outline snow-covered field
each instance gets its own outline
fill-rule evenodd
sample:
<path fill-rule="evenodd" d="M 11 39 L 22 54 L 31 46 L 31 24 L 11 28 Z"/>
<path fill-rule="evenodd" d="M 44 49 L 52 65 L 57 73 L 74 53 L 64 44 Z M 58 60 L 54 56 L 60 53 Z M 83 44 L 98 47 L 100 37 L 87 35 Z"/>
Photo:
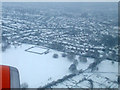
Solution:
<path fill-rule="evenodd" d="M 15 49 L 13 46 L 12 48 L 7 50 L 6 52 L 2 53 L 2 64 L 7 65 L 13 66 L 17 68 L 19 70 L 20 74 L 20 79 L 21 83 L 25 83 L 24 82 L 28 83 L 29 87 L 39 87 L 43 85 L 44 85 L 50 81 L 48 80 L 55 80 L 61 78 L 66 74 L 70 74 L 69 73 L 68 69 L 71 63 L 71 62 L 68 61 L 64 58 L 60 57 L 60 53 L 60 52 L 55 51 L 51 50 L 50 53 L 46 54 L 47 55 L 42 55 L 30 53 L 25 51 L 24 50 L 32 46 L 33 45 L 24 45 L 26 44 L 22 45 L 22 47 L 19 47 Z M 59 58 L 57 59 L 55 59 L 52 57 L 54 53 L 57 53 L 59 56 Z"/>
<path fill-rule="evenodd" d="M 71 73 L 69 70 L 70 65 L 73 63 L 66 57 L 62 57 L 62 53 L 64 52 L 60 52 L 50 49 L 49 50 L 49 52 L 50 53 L 44 54 L 38 54 L 32 53 L 25 51 L 27 49 L 31 47 L 35 47 L 30 49 L 28 50 L 31 51 L 41 53 L 46 51 L 47 50 L 48 50 L 47 48 L 36 47 L 37 46 L 27 44 L 23 44 L 23 45 L 16 48 L 12 47 L 4 52 L 2 54 L 2 64 L 4 65 L 8 65 L 16 67 L 19 70 L 20 76 L 21 85 L 23 83 L 27 83 L 30 88 L 35 88 L 46 85 L 46 84 L 56 80 L 59 79 L 63 78 L 66 75 L 72 74 Z M 73 85 L 72 84 L 73 79 L 74 81 L 78 82 L 84 78 L 85 77 L 91 79 L 93 79 L 93 81 L 97 81 L 95 80 L 102 82 L 101 80 L 105 81 L 105 78 L 98 78 L 98 75 L 100 75 L 103 77 L 107 77 L 114 81 L 115 79 L 115 82 L 117 78 L 116 74 L 117 75 L 118 68 L 118 64 L 116 61 L 113 65 L 111 62 L 112 61 L 104 60 L 98 66 L 98 71 L 96 71 L 98 74 L 95 73 L 94 75 L 89 73 L 88 73 L 84 75 L 84 73 L 74 77 L 75 78 L 70 79 L 71 81 L 67 81 L 68 86 L 70 85 L 74 87 L 78 87 Z M 79 62 L 77 66 L 77 69 L 80 70 L 82 69 L 83 70 L 87 69 L 89 65 L 93 62 L 94 62 L 94 59 L 92 58 L 87 58 L 87 62 L 85 63 Z M 86 81 L 83 81 L 85 82 L 81 82 L 80 86 L 78 83 L 79 88 L 80 87 L 85 88 L 89 87 L 89 84 L 88 86 L 84 85 L 90 82 Z M 62 84 L 61 84 L 57 86 L 55 86 L 60 88 L 63 86 L 64 89 L 67 86 Z M 53 54 L 58 54 L 58 58 L 53 58 Z M 96 87 L 101 87 L 97 85 L 99 83 L 94 83 L 95 88 Z M 98 73 L 101 72 L 112 72 L 111 74 L 109 73 Z M 76 59 L 78 59 L 78 56 L 76 56 Z"/>
<path fill-rule="evenodd" d="M 50 49 L 48 54 L 43 54 L 41 55 L 33 53 L 27 52 L 25 50 L 33 46 L 34 47 L 34 45 L 23 44 L 21 47 L 17 47 L 17 48 L 12 47 L 4 52 L 2 54 L 2 64 L 7 65 L 13 66 L 17 68 L 18 69 L 20 74 L 20 78 L 21 84 L 25 82 L 28 83 L 29 87 L 33 88 L 35 87 L 39 87 L 44 85 L 52 81 L 54 81 L 61 78 L 66 75 L 67 75 L 71 73 L 68 68 L 69 68 L 72 63 L 66 58 L 62 57 L 62 52 L 60 52 L 53 50 Z M 45 49 L 38 47 L 40 48 L 36 47 L 29 50 L 32 50 L 30 51 L 39 52 L 46 51 Z M 86 66 L 88 66 L 90 62 L 88 62 L 88 63 L 80 65 L 80 69 L 86 69 Z M 53 58 L 53 54 L 56 54 L 54 53 L 58 54 L 58 58 Z"/>

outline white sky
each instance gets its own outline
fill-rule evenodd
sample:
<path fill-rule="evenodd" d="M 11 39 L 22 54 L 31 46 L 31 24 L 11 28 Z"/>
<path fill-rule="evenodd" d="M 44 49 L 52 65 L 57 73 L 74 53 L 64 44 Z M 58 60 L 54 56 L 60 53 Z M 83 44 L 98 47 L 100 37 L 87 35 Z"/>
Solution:
<path fill-rule="evenodd" d="M 116 2 L 120 1 L 120 0 L 0 0 L 0 1 L 5 2 Z"/>

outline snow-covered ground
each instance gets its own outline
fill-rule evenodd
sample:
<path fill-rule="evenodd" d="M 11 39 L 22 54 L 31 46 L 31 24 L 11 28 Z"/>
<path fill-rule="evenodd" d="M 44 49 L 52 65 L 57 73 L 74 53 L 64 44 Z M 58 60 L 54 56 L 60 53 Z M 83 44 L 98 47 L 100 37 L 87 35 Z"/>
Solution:
<path fill-rule="evenodd" d="M 118 63 L 116 62 L 115 61 L 113 65 L 111 62 L 112 61 L 106 60 L 102 61 L 97 67 L 98 67 L 98 70 L 93 72 L 88 72 L 88 71 L 76 76 L 65 81 L 56 85 L 57 86 L 52 86 L 52 88 L 59 88 L 61 87 L 72 88 L 70 87 L 75 88 L 90 88 L 90 82 L 88 80 L 92 80 L 93 84 L 93 88 L 118 88 L 118 84 L 116 83 L 118 78 L 117 76 L 118 74 Z M 84 80 L 85 78 L 86 80 Z"/>
<path fill-rule="evenodd" d="M 21 85 L 23 83 L 27 83 L 30 88 L 35 88 L 46 85 L 46 84 L 56 80 L 59 79 L 63 78 L 66 75 L 72 74 L 71 73 L 69 70 L 70 65 L 73 63 L 65 57 L 62 57 L 62 53 L 64 52 L 60 52 L 55 50 L 50 49 L 49 48 L 49 53 L 45 54 L 38 54 L 32 53 L 25 51 L 27 49 L 30 51 L 41 53 L 47 51 L 48 49 L 43 47 L 37 47 L 33 45 L 25 44 L 23 44 L 23 45 L 16 48 L 12 47 L 4 52 L 2 54 L 2 64 L 4 65 L 8 65 L 16 67 L 19 70 L 20 76 Z M 72 82 L 73 80 L 77 82 L 78 82 L 84 78 L 84 77 L 95 80 L 102 82 L 101 80 L 105 81 L 105 78 L 98 78 L 98 75 L 100 75 L 104 77 L 107 77 L 116 82 L 117 76 L 116 77 L 118 69 L 118 64 L 116 61 L 113 65 L 111 62 L 112 61 L 104 60 L 98 66 L 98 71 L 95 71 L 99 74 L 88 73 L 84 75 L 84 73 L 79 75 L 72 78 L 72 80 L 70 79 Z M 82 69 L 83 70 L 87 69 L 89 65 L 93 62 L 94 62 L 94 59 L 92 58 L 87 58 L 87 62 L 85 63 L 83 63 L 78 60 L 78 56 L 76 56 L 76 60 L 77 59 L 79 63 L 78 62 L 77 68 L 78 70 Z M 80 86 L 78 85 L 78 86 L 84 88 L 84 87 L 86 88 L 90 85 L 86 86 L 85 84 L 90 83 L 87 81 L 83 81 L 85 82 L 81 82 Z M 53 54 L 58 54 L 58 58 L 53 58 Z M 60 83 L 60 87 L 58 84 L 58 88 L 59 86 L 61 89 L 62 85 L 63 85 L 63 89 L 64 87 L 65 89 L 66 85 L 61 84 Z M 68 82 L 67 80 L 68 87 L 69 85 L 73 86 L 71 81 L 70 83 L 70 81 Z M 95 83 L 94 87 L 99 87 L 97 84 L 99 83 Z M 98 72 L 113 72 L 111 73 L 100 73 Z M 78 87 L 76 86 L 75 86 L 73 87 Z M 32 48 L 29 47 L 34 47 Z M 31 48 L 29 49 L 27 48 Z M 63 83 L 65 83 L 64 81 Z"/>
<path fill-rule="evenodd" d="M 19 71 L 20 75 L 20 79 L 21 83 L 25 83 L 24 82 L 28 83 L 29 87 L 33 88 L 35 87 L 39 87 L 43 85 L 44 85 L 50 81 L 48 80 L 55 80 L 61 78 L 65 75 L 71 73 L 68 70 L 68 69 L 71 64 L 72 63 L 68 61 L 64 58 L 60 57 L 61 55 L 61 53 L 53 50 L 50 50 L 50 53 L 46 54 L 47 55 L 42 55 L 30 53 L 25 51 L 24 50 L 34 45 L 24 45 L 26 44 L 22 45 L 22 47 L 19 47 L 15 49 L 16 48 L 12 47 L 6 51 L 7 52 L 2 53 L 2 64 L 7 65 L 13 66 L 17 68 Z M 59 57 L 58 59 L 54 59 L 53 56 L 54 53 L 56 53 L 60 56 Z"/>
<path fill-rule="evenodd" d="M 91 88 L 90 83 L 88 80 L 89 80 L 92 80 L 93 86 L 93 88 L 118 88 L 118 84 L 113 82 L 116 81 L 117 79 L 118 78 L 114 78 L 114 79 L 112 82 L 111 78 L 108 77 L 108 79 L 106 78 L 108 74 L 110 77 L 111 75 L 110 73 L 106 74 L 94 73 L 84 73 L 79 75 L 78 75 L 72 78 L 65 81 L 54 86 L 51 87 L 54 88 Z M 113 75 L 111 76 L 116 76 L 116 74 L 111 74 Z M 88 79 L 86 80 L 82 80 L 85 78 Z"/>
<path fill-rule="evenodd" d="M 44 85 L 52 81 L 54 81 L 61 78 L 66 75 L 70 74 L 69 68 L 72 63 L 66 58 L 62 57 L 62 52 L 60 52 L 53 50 L 51 50 L 50 48 L 49 53 L 40 55 L 41 54 L 38 54 L 27 52 L 25 50 L 31 47 L 34 47 L 34 45 L 23 44 L 22 46 L 16 48 L 12 47 L 4 52 L 2 54 L 2 64 L 4 65 L 8 65 L 16 67 L 19 71 L 20 75 L 20 78 L 21 84 L 25 82 L 28 83 L 29 87 L 33 88 L 35 87 L 39 87 Z M 48 49 L 43 48 L 39 49 L 41 48 L 36 47 L 34 48 L 29 49 L 29 51 L 40 52 L 40 53 L 45 51 Z M 87 62 L 89 63 L 78 65 L 81 67 L 79 68 L 85 70 L 87 65 L 91 62 Z M 53 58 L 53 54 L 58 54 L 58 58 Z"/>
<path fill-rule="evenodd" d="M 118 62 L 114 62 L 114 64 L 111 64 L 113 63 L 109 60 L 105 60 L 101 62 L 98 66 L 98 72 L 97 70 L 98 74 L 99 72 L 104 72 L 104 73 L 99 73 L 102 74 L 102 76 L 109 78 L 111 79 L 109 80 L 117 80 L 118 70 Z"/>

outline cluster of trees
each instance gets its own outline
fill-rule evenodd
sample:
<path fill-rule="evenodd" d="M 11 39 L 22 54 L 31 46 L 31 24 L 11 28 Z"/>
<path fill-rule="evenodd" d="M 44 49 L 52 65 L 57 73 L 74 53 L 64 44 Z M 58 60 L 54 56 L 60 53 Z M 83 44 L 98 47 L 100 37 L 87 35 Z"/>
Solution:
<path fill-rule="evenodd" d="M 64 49 L 63 45 L 61 44 L 63 43 L 52 42 L 52 45 L 51 43 L 50 48 L 60 51 L 63 51 Z"/>
<path fill-rule="evenodd" d="M 103 35 L 100 42 L 102 43 L 100 44 L 104 44 L 104 46 L 108 48 L 112 48 L 116 46 L 117 44 L 118 46 L 118 37 L 116 37 L 118 36 L 114 37 L 110 35 Z"/>
<path fill-rule="evenodd" d="M 73 62 L 72 63 L 69 68 L 70 72 L 75 73 L 77 73 L 78 72 L 77 67 L 78 63 L 80 62 L 85 63 L 87 62 L 87 58 L 83 56 L 80 55 L 78 58 L 78 60 L 74 58 L 77 56 L 73 53 L 69 53 L 65 54 L 67 53 L 62 53 L 62 57 L 66 57 L 69 61 Z M 58 58 L 60 56 L 57 54 L 53 54 L 53 58 Z M 79 59 L 79 62 L 78 61 Z"/>
<path fill-rule="evenodd" d="M 57 54 L 53 54 L 53 58 L 58 58 L 60 56 Z M 65 58 L 66 56 L 67 58 L 67 54 L 66 53 L 62 53 L 62 55 L 61 56 Z"/>
<path fill-rule="evenodd" d="M 68 53 L 67 57 L 70 61 L 74 62 L 70 65 L 69 70 L 73 73 L 78 73 L 77 67 L 78 63 L 78 60 L 74 58 L 76 57 L 74 54 L 70 53 Z M 78 59 L 79 59 L 80 62 L 86 63 L 87 62 L 87 58 L 80 55 Z"/>
<path fill-rule="evenodd" d="M 90 64 L 88 68 L 92 70 L 90 71 L 92 71 L 100 69 L 96 66 L 103 60 L 100 59 L 95 60 L 94 62 Z"/>

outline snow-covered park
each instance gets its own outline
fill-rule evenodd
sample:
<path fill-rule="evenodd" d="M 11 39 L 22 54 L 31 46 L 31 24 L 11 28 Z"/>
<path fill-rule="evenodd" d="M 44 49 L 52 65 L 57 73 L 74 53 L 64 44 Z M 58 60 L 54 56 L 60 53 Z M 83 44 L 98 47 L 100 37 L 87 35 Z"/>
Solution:
<path fill-rule="evenodd" d="M 26 83 L 30 86 L 28 87 L 38 87 L 47 84 L 47 83 L 58 79 L 61 78 L 66 75 L 70 74 L 72 72 L 69 72 L 69 68 L 72 63 L 66 58 L 62 57 L 62 52 L 60 52 L 53 50 L 50 49 L 48 54 L 44 54 L 40 55 L 41 54 L 32 53 L 25 51 L 27 49 L 31 47 L 34 47 L 34 45 L 23 44 L 22 46 L 16 48 L 12 47 L 4 52 L 2 54 L 2 64 L 5 65 L 9 65 L 15 67 L 19 70 L 20 76 L 21 85 L 22 83 Z M 47 50 L 45 49 L 36 47 L 31 49 L 29 50 L 35 52 L 43 52 Z M 81 69 L 86 69 L 86 66 L 88 66 L 90 62 L 89 62 L 85 64 L 87 65 L 82 65 L 81 63 Z M 56 54 L 54 53 L 58 54 L 58 58 L 53 58 L 53 54 Z"/>
<path fill-rule="evenodd" d="M 6 50 L 6 51 L 2 53 L 2 64 L 5 65 L 9 65 L 15 67 L 19 70 L 20 76 L 20 80 L 21 84 L 23 83 L 27 83 L 29 88 L 41 87 L 53 81 L 55 81 L 62 78 L 66 75 L 72 74 L 71 73 L 69 69 L 70 65 L 74 62 L 72 62 L 66 57 L 62 57 L 62 53 L 64 52 L 61 52 L 54 50 L 43 47 L 39 47 L 34 45 L 25 44 L 21 44 L 23 45 L 16 48 L 12 46 L 11 47 L 11 48 Z M 117 72 L 118 68 L 117 62 L 116 62 L 112 65 L 110 61 L 106 60 L 104 61 L 102 61 L 98 66 L 99 70 L 96 72 L 112 72 L 116 73 L 116 74 L 112 74 L 102 73 L 102 75 L 111 79 L 112 80 L 116 80 L 116 76 Z M 83 70 L 87 69 L 90 64 L 94 62 L 94 59 L 92 58 L 87 58 L 87 62 L 85 63 L 78 61 L 77 69 L 80 70 L 82 69 Z M 53 58 L 53 55 L 56 54 L 58 55 L 58 58 Z M 78 60 L 79 57 L 76 55 L 75 59 Z M 92 79 L 97 79 L 94 77 L 92 77 Z M 48 51 L 48 53 L 44 53 L 44 52 Z M 81 76 L 82 75 L 77 76 L 80 78 Z M 77 77 L 76 80 L 78 79 Z M 44 54 L 41 54 L 42 53 Z"/>

